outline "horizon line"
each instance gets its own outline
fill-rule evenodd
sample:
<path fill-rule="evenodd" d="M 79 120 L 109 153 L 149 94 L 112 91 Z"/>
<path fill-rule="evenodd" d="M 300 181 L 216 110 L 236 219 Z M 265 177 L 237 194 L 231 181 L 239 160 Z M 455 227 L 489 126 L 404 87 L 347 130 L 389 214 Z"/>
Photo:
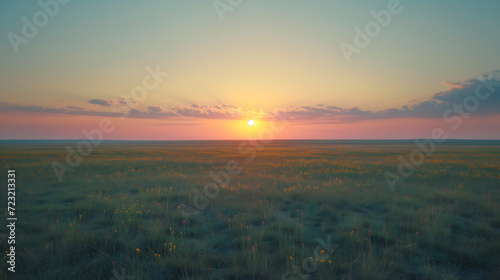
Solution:
<path fill-rule="evenodd" d="M 278 139 L 262 139 L 268 141 L 404 141 L 427 140 L 434 140 L 429 138 L 365 138 L 342 139 L 320 138 L 316 139 L 308 138 L 282 138 Z M 102 142 L 112 141 L 117 142 L 177 142 L 182 141 L 191 142 L 214 141 L 263 141 L 259 139 L 170 139 L 160 140 L 128 139 L 103 139 Z M 89 139 L 0 139 L 0 142 L 11 141 L 89 141 Z M 443 142 L 452 141 L 500 141 L 500 138 L 496 139 L 465 138 L 451 138 L 446 140 Z"/>

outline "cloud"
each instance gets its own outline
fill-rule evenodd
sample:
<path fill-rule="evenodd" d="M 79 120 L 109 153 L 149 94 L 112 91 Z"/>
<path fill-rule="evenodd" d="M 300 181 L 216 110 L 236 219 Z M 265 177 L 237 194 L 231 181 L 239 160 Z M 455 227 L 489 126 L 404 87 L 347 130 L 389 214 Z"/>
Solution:
<path fill-rule="evenodd" d="M 84 110 L 84 108 L 80 107 L 72 106 L 68 106 L 65 108 L 76 110 Z"/>
<path fill-rule="evenodd" d="M 108 100 L 100 99 L 91 99 L 93 100 L 89 100 L 88 103 L 102 106 L 111 106 L 112 102 Z"/>
<path fill-rule="evenodd" d="M 5 112 L 27 112 L 36 113 L 55 114 L 78 115 L 94 116 L 117 117 L 121 115 L 120 113 L 108 112 L 91 111 L 79 110 L 75 110 L 73 109 L 69 110 L 66 108 L 47 108 L 40 106 L 33 106 L 19 105 L 8 103 L 0 103 L 0 111 Z"/>
<path fill-rule="evenodd" d="M 92 99 L 87 102 L 109 108 L 103 111 L 94 111 L 86 110 L 80 107 L 70 106 L 63 108 L 48 108 L 40 106 L 28 106 L 5 103 L 0 103 L 0 111 L 15 111 L 39 113 L 117 117 L 123 116 L 123 110 L 116 112 L 109 107 L 113 106 L 129 108 L 128 118 L 156 119 L 176 119 L 180 120 L 199 119 L 236 119 L 255 118 L 263 120 L 271 120 L 284 113 L 289 121 L 324 122 L 334 123 L 343 122 L 353 122 L 363 120 L 385 119 L 414 117 L 419 118 L 443 118 L 443 114 L 457 106 L 472 106 L 477 98 L 479 106 L 474 111 L 474 115 L 500 114 L 500 71 L 493 71 L 487 79 L 481 78 L 470 79 L 462 83 L 447 83 L 452 87 L 448 90 L 436 93 L 426 100 L 413 100 L 407 105 L 397 108 L 390 108 L 378 111 L 361 110 L 357 107 L 343 108 L 333 105 L 320 104 L 313 106 L 297 105 L 267 111 L 261 110 L 252 110 L 236 106 L 223 104 L 214 106 L 199 104 L 192 104 L 188 107 L 174 106 L 165 109 L 158 106 L 146 106 L 121 98 L 107 100 L 99 99 Z M 479 100 L 477 96 L 478 92 L 483 99 Z"/>
<path fill-rule="evenodd" d="M 130 103 L 130 101 L 124 98 L 116 98 L 108 100 L 108 103 L 111 104 L 115 104 L 120 105 L 118 104 L 126 105 Z M 131 103 L 133 104 L 137 104 L 137 105 L 140 103 Z"/>
<path fill-rule="evenodd" d="M 499 71 L 494 71 L 485 78 L 477 78 L 468 80 L 462 83 L 445 83 L 451 86 L 449 90 L 433 94 L 429 100 L 411 100 L 413 104 L 403 106 L 400 108 L 390 108 L 378 111 L 369 111 L 361 110 L 357 107 L 349 108 L 342 108 L 335 106 L 326 106 L 322 104 L 311 107 L 309 106 L 294 106 L 290 107 L 285 111 L 290 120 L 335 120 L 350 121 L 374 119 L 407 118 L 405 117 L 434 118 L 442 118 L 444 113 L 458 106 L 466 108 L 465 106 L 471 107 L 475 106 L 474 102 L 479 101 L 479 106 L 473 113 L 476 115 L 500 114 L 500 84 Z M 489 96 L 481 101 L 477 96 L 477 90 L 481 96 Z"/>
<path fill-rule="evenodd" d="M 206 110 L 199 109 L 181 108 L 177 108 L 176 113 L 179 115 L 186 117 L 196 118 L 215 119 L 234 119 L 236 116 L 228 112 L 214 110 L 210 109 Z"/>
<path fill-rule="evenodd" d="M 159 106 L 149 106 L 148 108 L 148 112 L 153 113 L 158 113 L 162 112 L 162 108 Z"/>
<path fill-rule="evenodd" d="M 468 108 L 475 107 L 476 100 L 478 104 L 477 109 L 472 112 L 476 115 L 487 115 L 500 113 L 500 84 L 499 71 L 494 71 L 485 79 L 471 79 L 446 91 L 436 93 L 428 100 L 424 101 L 420 101 L 410 106 L 404 106 L 399 109 L 390 109 L 375 113 L 376 116 L 387 118 L 402 117 L 423 117 L 427 118 L 438 117 L 442 117 L 445 112 L 457 106 Z"/>
<path fill-rule="evenodd" d="M 461 83 L 457 83 L 448 81 L 443 81 L 442 84 L 446 85 L 452 88 L 461 88 L 465 87 L 465 85 Z"/>

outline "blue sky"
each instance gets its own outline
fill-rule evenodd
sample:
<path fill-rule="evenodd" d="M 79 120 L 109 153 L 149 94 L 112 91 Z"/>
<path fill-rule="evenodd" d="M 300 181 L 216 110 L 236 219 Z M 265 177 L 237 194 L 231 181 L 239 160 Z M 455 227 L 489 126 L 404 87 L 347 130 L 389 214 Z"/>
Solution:
<path fill-rule="evenodd" d="M 98 111 L 103 109 L 87 101 L 95 99 L 112 100 L 140 83 L 147 66 L 159 65 L 170 74 L 168 80 L 152 91 L 137 109 L 143 110 L 156 105 L 164 112 L 172 112 L 198 104 L 211 107 L 225 105 L 235 106 L 258 115 L 287 106 L 295 107 L 324 105 L 375 112 L 431 100 L 435 94 L 452 89 L 447 82 L 462 83 L 500 68 L 500 38 L 498 34 L 500 1 L 401 1 L 402 13 L 392 15 L 391 22 L 358 54 L 353 55 L 351 64 L 347 62 L 339 46 L 343 41 L 353 45 L 354 27 L 364 28 L 367 23 L 374 20 L 370 12 L 385 9 L 390 1 L 245 1 L 224 14 L 224 20 L 220 19 L 212 1 L 73 1 L 59 6 L 59 11 L 25 44 L 19 45 L 19 53 L 14 52 L 8 33 L 22 35 L 23 17 L 33 20 L 33 15 L 42 10 L 37 1 L 24 2 L 4 1 L 0 4 L 0 88 L 2 105 L 8 109 L 33 106 L 56 109 L 62 106 Z M 28 110 L 24 115 L 35 114 Z M 191 121 L 178 116 L 181 121 Z"/>

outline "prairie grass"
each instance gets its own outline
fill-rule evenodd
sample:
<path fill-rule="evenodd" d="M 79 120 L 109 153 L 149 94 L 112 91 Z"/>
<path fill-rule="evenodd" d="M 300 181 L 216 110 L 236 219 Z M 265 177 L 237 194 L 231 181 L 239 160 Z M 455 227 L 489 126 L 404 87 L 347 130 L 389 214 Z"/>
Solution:
<path fill-rule="evenodd" d="M 2 144 L 0 177 L 5 178 L 7 169 L 16 168 L 18 229 L 16 239 L 17 253 L 16 274 L 7 272 L 5 260 L 1 265 L 0 279 L 73 279 L 185 279 L 279 279 L 294 267 L 311 279 L 500 279 L 500 145 L 493 143 L 444 144 L 403 183 L 396 184 L 394 194 L 387 185 L 384 172 L 396 172 L 398 155 L 407 156 L 414 147 L 411 143 L 366 141 L 360 144 L 319 141 L 272 141 L 251 161 L 238 151 L 238 141 L 161 143 L 107 143 L 95 148 L 72 173 L 66 173 L 61 184 L 51 168 L 52 161 L 64 162 L 66 152 L 63 144 L 24 145 Z M 193 207 L 194 189 L 203 192 L 204 185 L 214 182 L 208 173 L 223 170 L 229 160 L 237 161 L 243 172 L 231 177 L 228 186 L 206 202 L 207 206 L 196 215 L 184 217 L 179 209 L 183 204 Z M 314 252 L 319 244 L 317 238 L 330 239 L 331 251 L 326 248 Z M 307 272 L 302 267 L 306 259 L 315 268 Z M 6 191 L 0 194 L 5 209 Z M 1 247 L 6 252 L 8 244 L 2 239 Z M 2 211 L 2 221 L 7 214 Z"/>

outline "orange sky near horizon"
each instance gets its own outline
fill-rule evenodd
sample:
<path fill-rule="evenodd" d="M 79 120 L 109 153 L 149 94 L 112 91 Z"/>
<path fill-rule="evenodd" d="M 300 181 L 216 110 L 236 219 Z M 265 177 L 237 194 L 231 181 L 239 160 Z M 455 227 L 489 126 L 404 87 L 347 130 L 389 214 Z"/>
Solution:
<path fill-rule="evenodd" d="M 91 131 L 99 128 L 100 120 L 109 119 L 115 127 L 114 131 L 110 133 L 103 133 L 105 140 L 226 140 L 231 139 L 238 140 L 268 138 L 268 133 L 272 130 L 272 139 L 406 139 L 431 138 L 431 133 L 434 128 L 442 128 L 451 139 L 498 139 L 498 130 L 490 130 L 490 123 L 500 123 L 500 115 L 463 119 L 463 124 L 456 130 L 452 129 L 452 125 L 440 119 L 420 118 L 408 118 L 367 120 L 348 123 L 333 123 L 329 121 L 292 121 L 285 124 L 279 121 L 273 123 L 275 127 L 283 127 L 283 131 L 276 131 L 270 128 L 270 122 L 255 119 L 255 126 L 251 127 L 247 123 L 249 119 L 233 120 L 208 120 L 204 119 L 174 120 L 169 121 L 159 120 L 110 117 L 92 116 L 67 116 L 63 118 L 57 114 L 35 114 L 29 115 L 18 113 L 0 113 L 0 125 L 6 129 L 15 133 L 16 137 L 2 137 L 6 139 L 86 139 L 83 130 Z M 484 134 L 489 128 L 490 134 Z"/>

